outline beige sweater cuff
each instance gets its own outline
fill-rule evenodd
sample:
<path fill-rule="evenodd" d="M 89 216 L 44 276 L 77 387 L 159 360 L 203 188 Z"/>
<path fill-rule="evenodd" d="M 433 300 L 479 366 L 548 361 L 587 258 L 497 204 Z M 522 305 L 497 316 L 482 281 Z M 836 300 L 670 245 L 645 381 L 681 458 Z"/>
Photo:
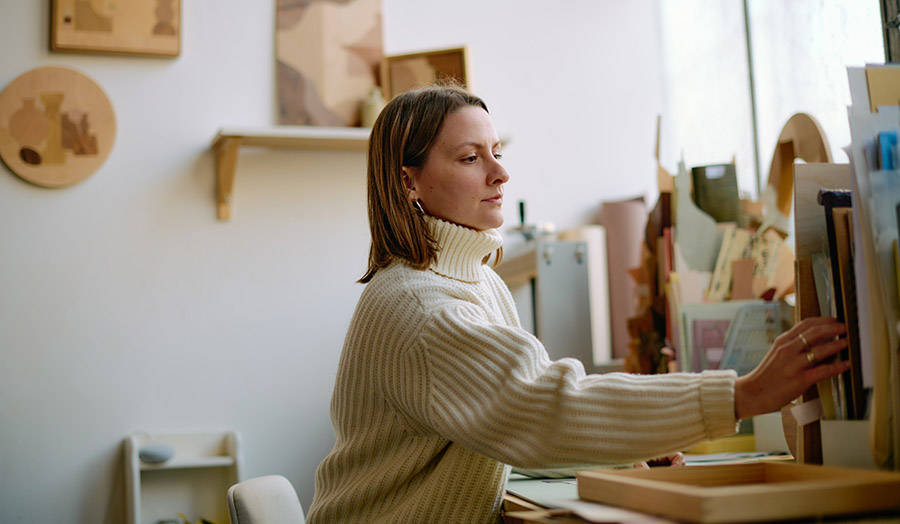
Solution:
<path fill-rule="evenodd" d="M 738 431 L 738 422 L 735 418 L 734 407 L 734 386 L 737 375 L 734 370 L 708 370 L 701 373 L 702 377 L 700 397 L 704 415 L 704 420 L 708 439 L 734 434 Z"/>

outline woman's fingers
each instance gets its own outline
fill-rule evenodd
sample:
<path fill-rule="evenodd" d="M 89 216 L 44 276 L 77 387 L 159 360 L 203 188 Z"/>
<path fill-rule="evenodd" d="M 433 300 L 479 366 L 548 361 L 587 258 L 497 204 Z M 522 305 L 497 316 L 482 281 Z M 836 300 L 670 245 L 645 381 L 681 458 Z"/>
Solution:
<path fill-rule="evenodd" d="M 835 337 L 842 335 L 846 333 L 846 328 L 844 324 L 836 321 L 830 323 L 815 325 L 799 333 L 798 338 L 802 335 L 806 339 L 810 346 L 814 346 L 823 342 L 826 342 Z"/>
<path fill-rule="evenodd" d="M 806 354 L 815 347 L 824 343 L 829 343 L 846 333 L 846 328 L 844 324 L 832 318 L 814 317 L 800 322 L 776 339 L 775 346 L 781 346 L 786 350 L 790 350 L 799 353 Z M 813 355 L 819 359 L 825 357 L 821 355 L 830 355 L 832 352 L 816 350 Z M 810 357 L 810 364 L 815 361 Z"/>
<path fill-rule="evenodd" d="M 808 352 L 804 357 L 807 360 L 808 364 L 813 366 L 821 361 L 826 360 L 837 354 L 842 350 L 848 347 L 848 340 L 845 338 L 840 338 L 838 339 L 831 339 L 826 342 L 817 344 L 811 347 Z"/>
<path fill-rule="evenodd" d="M 803 320 L 775 340 L 771 349 L 756 368 L 746 376 L 739 377 L 735 385 L 735 413 L 740 418 L 776 410 L 819 381 L 846 371 L 849 367 L 849 363 L 832 358 L 848 345 L 845 326 L 832 318 L 815 317 Z"/>
<path fill-rule="evenodd" d="M 637 463 L 633 466 L 636 468 L 645 468 L 665 466 L 676 467 L 685 465 L 685 460 L 682 452 L 676 452 L 674 454 L 644 462 Z"/>
<path fill-rule="evenodd" d="M 848 371 L 851 365 L 849 361 L 835 361 L 833 362 L 821 363 L 809 370 L 810 385 L 839 374 Z"/>

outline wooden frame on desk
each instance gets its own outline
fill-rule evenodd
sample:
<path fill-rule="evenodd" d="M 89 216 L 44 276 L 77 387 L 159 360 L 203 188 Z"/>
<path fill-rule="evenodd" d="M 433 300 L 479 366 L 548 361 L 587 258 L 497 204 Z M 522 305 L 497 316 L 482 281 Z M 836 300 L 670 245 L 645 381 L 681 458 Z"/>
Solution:
<path fill-rule="evenodd" d="M 773 462 L 757 462 L 742 464 L 689 467 L 582 471 L 578 473 L 578 498 L 661 516 L 683 522 L 711 524 L 793 519 L 869 512 L 894 511 L 900 509 L 900 473 Z"/>
<path fill-rule="evenodd" d="M 505 493 L 503 501 L 503 506 L 501 519 L 504 524 L 529 524 L 538 523 L 547 518 L 555 516 L 552 510 L 547 509 L 527 501 L 510 493 Z"/>

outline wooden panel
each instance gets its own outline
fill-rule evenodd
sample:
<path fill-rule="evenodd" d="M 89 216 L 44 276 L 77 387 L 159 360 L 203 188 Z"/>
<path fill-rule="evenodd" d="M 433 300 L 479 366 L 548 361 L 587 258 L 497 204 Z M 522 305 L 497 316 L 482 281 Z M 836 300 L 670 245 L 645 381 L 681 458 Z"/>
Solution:
<path fill-rule="evenodd" d="M 156 56 L 177 56 L 180 52 L 181 0 L 108 0 L 101 2 L 89 0 L 53 0 L 51 49 L 57 51 L 145 55 Z"/>
<path fill-rule="evenodd" d="M 827 245 L 823 233 L 826 227 L 823 207 L 817 203 L 817 194 L 820 189 L 849 189 L 851 182 L 851 172 L 848 164 L 811 163 L 813 164 L 794 164 L 794 183 L 795 253 L 797 259 L 805 259 L 816 253 L 827 251 Z"/>
<path fill-rule="evenodd" d="M 496 273 L 504 280 L 508 287 L 515 287 L 527 283 L 528 281 L 537 277 L 537 255 L 535 250 L 536 244 L 528 249 L 511 257 L 504 256 L 503 260 L 499 266 L 495 268 Z"/>

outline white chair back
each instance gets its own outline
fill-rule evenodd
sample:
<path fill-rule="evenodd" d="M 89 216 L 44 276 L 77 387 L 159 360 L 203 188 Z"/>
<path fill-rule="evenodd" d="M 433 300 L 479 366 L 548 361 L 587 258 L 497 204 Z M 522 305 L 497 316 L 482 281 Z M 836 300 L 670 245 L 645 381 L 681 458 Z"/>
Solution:
<path fill-rule="evenodd" d="M 229 488 L 227 494 L 231 524 L 304 524 L 305 516 L 297 494 L 289 480 L 281 475 L 271 475 L 258 477 L 237 483 Z"/>

